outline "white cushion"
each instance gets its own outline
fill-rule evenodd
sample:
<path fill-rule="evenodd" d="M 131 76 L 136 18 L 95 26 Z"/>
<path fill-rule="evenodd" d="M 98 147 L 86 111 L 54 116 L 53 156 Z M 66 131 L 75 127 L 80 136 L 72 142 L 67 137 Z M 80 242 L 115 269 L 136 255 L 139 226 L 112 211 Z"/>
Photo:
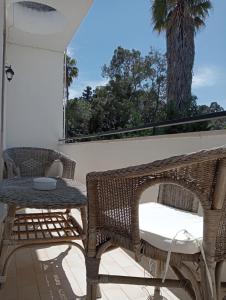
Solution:
<path fill-rule="evenodd" d="M 61 178 L 63 174 L 63 162 L 62 164 L 61 160 L 57 159 L 56 160 L 55 159 L 47 170 L 46 169 L 45 176 L 48 177 L 54 177 L 58 178 L 57 177 Z"/>
<path fill-rule="evenodd" d="M 196 240 L 202 240 L 203 232 L 203 218 L 197 215 L 188 212 L 184 212 L 180 210 L 156 203 L 152 202 L 151 203 L 139 204 L 139 220 L 140 234 L 142 239 L 145 240 L 152 245 L 162 250 L 169 251 L 173 240 L 175 237 L 175 242 L 173 243 L 172 252 L 191 254 L 195 253 L 200 252 L 198 244 Z M 192 236 L 192 238 L 187 236 L 181 232 L 183 230 L 188 231 Z M 179 231 L 180 233 L 177 235 Z"/>

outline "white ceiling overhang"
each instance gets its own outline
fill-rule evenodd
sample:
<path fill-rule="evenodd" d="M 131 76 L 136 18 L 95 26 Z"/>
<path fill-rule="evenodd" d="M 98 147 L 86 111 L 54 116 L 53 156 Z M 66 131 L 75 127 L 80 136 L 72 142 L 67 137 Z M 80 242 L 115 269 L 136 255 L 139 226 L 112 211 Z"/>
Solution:
<path fill-rule="evenodd" d="M 93 0 L 31 0 L 33 1 L 25 0 L 7 0 L 7 42 L 27 46 L 37 47 L 47 49 L 58 51 L 63 51 L 69 42 L 90 8 Z"/>

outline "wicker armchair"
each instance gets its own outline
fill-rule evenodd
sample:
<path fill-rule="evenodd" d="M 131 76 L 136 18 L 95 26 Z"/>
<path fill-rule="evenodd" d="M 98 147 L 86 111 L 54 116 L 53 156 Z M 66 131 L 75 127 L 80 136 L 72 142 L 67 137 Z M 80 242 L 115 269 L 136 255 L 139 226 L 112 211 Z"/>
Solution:
<path fill-rule="evenodd" d="M 74 179 L 74 174 L 75 170 L 76 162 L 70 159 L 63 154 L 54 150 L 46 149 L 42 148 L 23 147 L 11 148 L 4 150 L 3 157 L 5 165 L 5 178 L 11 178 L 15 176 L 30 177 L 45 176 L 45 171 L 51 164 L 55 159 L 60 159 L 63 164 L 63 178 Z"/>
<path fill-rule="evenodd" d="M 76 162 L 72 160 L 66 156 L 64 154 L 51 149 L 40 148 L 28 147 L 17 147 L 6 149 L 3 153 L 4 167 L 4 177 L 9 179 L 16 176 L 23 177 L 41 177 L 45 176 L 45 172 L 55 159 L 60 159 L 63 165 L 63 173 L 62 177 L 69 179 L 74 179 Z M 66 209 L 66 213 L 70 213 L 70 209 Z"/>
<path fill-rule="evenodd" d="M 102 172 L 95 172 L 87 174 L 88 206 L 88 233 L 86 255 L 87 281 L 87 299 L 95 300 L 98 283 L 119 283 L 182 288 L 189 294 L 191 298 L 201 300 L 221 300 L 221 271 L 226 255 L 226 147 L 209 150 L 205 150 L 187 155 L 181 155 L 143 165 Z M 121 247 L 133 251 L 138 261 L 142 255 L 165 264 L 169 253 L 156 247 L 141 237 L 139 226 L 139 201 L 142 193 L 148 188 L 157 184 L 171 184 L 179 186 L 193 193 L 201 203 L 203 210 L 203 236 L 202 243 L 205 255 L 203 256 L 202 251 L 192 254 L 171 252 L 169 264 L 178 280 L 167 279 L 163 283 L 161 278 L 142 278 L 99 274 L 99 266 L 102 253 L 114 247 Z M 190 266 L 197 267 L 195 271 Z"/>

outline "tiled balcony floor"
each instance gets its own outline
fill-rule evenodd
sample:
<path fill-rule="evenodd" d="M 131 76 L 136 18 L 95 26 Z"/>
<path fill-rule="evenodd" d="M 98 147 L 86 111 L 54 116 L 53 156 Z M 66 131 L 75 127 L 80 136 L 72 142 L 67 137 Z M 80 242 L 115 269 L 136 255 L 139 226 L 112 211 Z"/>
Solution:
<path fill-rule="evenodd" d="M 85 265 L 82 253 L 75 247 L 70 248 L 67 245 L 63 246 L 54 246 L 50 247 L 22 249 L 17 252 L 14 256 L 9 267 L 7 280 L 0 292 L 0 299 L 5 300 L 72 300 L 80 300 L 85 299 L 86 288 L 85 273 Z M 102 256 L 101 269 L 101 273 L 125 275 L 144 276 L 144 269 L 138 264 L 128 255 L 122 249 L 117 249 Z M 102 300 L 149 300 L 147 290 L 152 295 L 153 288 L 145 288 L 141 286 L 106 284 L 108 285 L 101 285 Z M 178 300 L 168 289 L 162 289 L 162 293 L 167 300 Z M 145 276 L 148 276 L 147 271 Z"/>
<path fill-rule="evenodd" d="M 81 253 L 74 247 L 70 249 L 68 246 L 56 246 L 39 249 L 23 249 L 19 250 L 13 259 L 9 268 L 7 281 L 0 293 L 0 299 L 5 300 L 50 300 L 48 299 L 60 300 L 85 299 L 85 292 L 86 288 L 85 277 L 85 268 L 84 259 Z M 101 272 L 114 274 L 127 275 L 144 276 L 144 271 L 142 267 L 137 264 L 120 248 L 102 256 Z M 116 285 L 109 284 L 101 286 L 102 296 L 102 300 L 148 300 L 148 294 L 142 286 Z M 177 299 L 174 295 L 167 290 L 163 288 L 163 295 L 170 300 Z M 153 288 L 146 289 L 152 294 Z"/>

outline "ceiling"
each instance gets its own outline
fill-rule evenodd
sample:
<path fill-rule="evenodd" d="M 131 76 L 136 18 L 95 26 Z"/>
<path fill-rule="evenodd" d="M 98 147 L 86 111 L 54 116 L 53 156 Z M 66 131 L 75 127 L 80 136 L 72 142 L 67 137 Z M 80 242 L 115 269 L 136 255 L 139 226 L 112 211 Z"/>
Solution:
<path fill-rule="evenodd" d="M 36 47 L 58 51 L 64 51 L 64 50 L 87 13 L 92 3 L 92 0 L 34 0 L 30 1 L 26 0 L 7 0 L 7 42 L 27 46 Z"/>

